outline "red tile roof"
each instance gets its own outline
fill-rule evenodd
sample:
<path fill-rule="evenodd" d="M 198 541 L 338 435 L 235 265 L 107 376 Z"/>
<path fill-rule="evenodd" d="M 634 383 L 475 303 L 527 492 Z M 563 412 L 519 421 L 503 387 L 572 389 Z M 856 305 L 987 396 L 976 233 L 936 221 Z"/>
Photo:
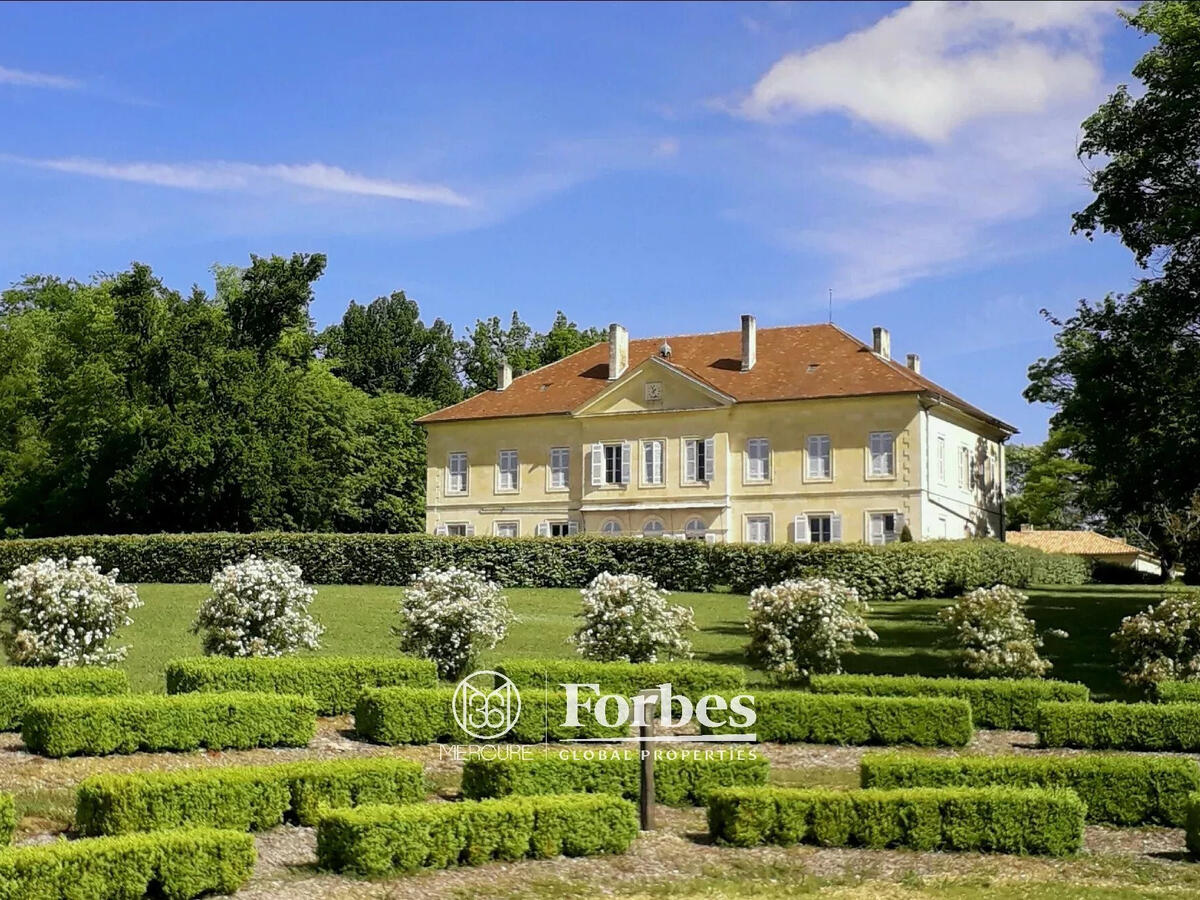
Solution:
<path fill-rule="evenodd" d="M 1044 530 L 1022 531 L 1013 530 L 1006 533 L 1005 540 L 1012 544 L 1034 548 L 1050 553 L 1063 553 L 1093 556 L 1127 555 L 1133 557 L 1139 556 L 1142 551 L 1122 540 L 1090 531 L 1068 530 Z"/>
<path fill-rule="evenodd" d="M 751 402 L 909 393 L 921 394 L 946 403 L 999 428 L 1015 433 L 1016 429 L 973 406 L 900 363 L 881 359 L 865 344 L 832 324 L 821 324 L 757 329 L 757 362 L 750 372 L 741 372 L 741 330 L 706 334 L 638 339 L 629 341 L 629 370 L 656 355 L 664 339 L 671 345 L 671 365 L 740 402 Z M 570 413 L 608 387 L 608 344 L 600 343 L 515 379 L 505 391 L 487 391 L 418 419 L 420 423 Z"/>

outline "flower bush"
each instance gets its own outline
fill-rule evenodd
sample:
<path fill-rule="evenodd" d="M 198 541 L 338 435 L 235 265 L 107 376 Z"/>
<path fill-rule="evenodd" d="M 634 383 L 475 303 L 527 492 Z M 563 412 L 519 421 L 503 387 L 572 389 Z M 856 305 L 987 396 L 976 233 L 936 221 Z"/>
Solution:
<path fill-rule="evenodd" d="M 125 657 L 127 647 L 110 647 L 109 643 L 118 629 L 131 624 L 130 612 L 142 605 L 134 586 L 117 583 L 118 570 L 103 573 L 92 557 L 82 556 L 74 560 L 43 558 L 15 569 L 3 584 L 5 592 L 0 612 L 0 642 L 11 663 L 24 666 L 105 666 L 117 664 Z"/>
<path fill-rule="evenodd" d="M 507 600 L 498 585 L 471 571 L 454 567 L 442 570 L 424 569 L 402 594 L 400 606 L 400 626 L 394 630 L 400 640 L 400 650 L 432 660 L 436 664 L 440 678 L 455 680 L 466 674 L 479 651 L 494 647 L 504 638 L 513 619 Z"/>
<path fill-rule="evenodd" d="M 1161 602 L 1135 615 L 1125 618 L 1112 636 L 1119 670 L 1127 683 L 1140 686 L 1151 686 L 1164 681 L 1200 681 L 1200 591 L 1168 594 Z"/>
<path fill-rule="evenodd" d="M 1000 584 L 990 588 L 979 588 L 960 597 L 954 604 L 939 611 L 938 619 L 951 629 L 953 638 L 958 648 L 958 659 L 962 669 L 971 676 L 1005 678 L 1042 677 L 1053 665 L 1037 653 L 1043 645 L 1042 637 L 1036 632 L 1035 623 L 1024 613 L 1028 597 L 1014 588 Z M 1052 631 L 1056 636 L 1067 637 L 1064 631 Z"/>
<path fill-rule="evenodd" d="M 602 571 L 581 591 L 583 623 L 571 638 L 579 653 L 589 659 L 604 661 L 656 662 L 661 654 L 671 658 L 691 656 L 691 644 L 684 633 L 696 630 L 692 608 L 668 603 L 669 593 L 648 578 L 632 574 L 616 575 Z"/>
<path fill-rule="evenodd" d="M 300 568 L 281 560 L 250 555 L 238 563 L 228 565 L 212 576 L 209 595 L 200 607 L 191 631 L 202 636 L 205 654 L 234 657 L 277 657 L 303 649 L 317 649 L 323 629 L 307 612 L 316 591 L 304 583 Z"/>
<path fill-rule="evenodd" d="M 873 641 L 878 637 L 867 625 L 865 616 L 870 610 L 856 590 L 840 582 L 824 578 L 786 580 L 778 585 L 756 588 L 749 597 L 747 628 L 751 636 L 750 655 L 753 660 L 779 679 L 806 679 L 815 674 L 840 673 L 842 655 L 854 652 L 854 642 L 860 637 Z"/>

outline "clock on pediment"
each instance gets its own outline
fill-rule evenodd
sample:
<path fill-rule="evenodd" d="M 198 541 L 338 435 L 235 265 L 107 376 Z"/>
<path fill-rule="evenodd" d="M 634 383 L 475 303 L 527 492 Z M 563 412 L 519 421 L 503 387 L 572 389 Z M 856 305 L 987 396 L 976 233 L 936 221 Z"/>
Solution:
<path fill-rule="evenodd" d="M 647 382 L 645 385 L 645 400 L 648 402 L 656 402 L 662 400 L 662 382 Z"/>

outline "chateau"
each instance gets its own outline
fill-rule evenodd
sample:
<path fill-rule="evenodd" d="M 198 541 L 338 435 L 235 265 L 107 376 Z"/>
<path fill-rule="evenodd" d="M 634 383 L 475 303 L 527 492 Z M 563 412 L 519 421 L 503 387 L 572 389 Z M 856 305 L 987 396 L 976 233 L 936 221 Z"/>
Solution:
<path fill-rule="evenodd" d="M 919 357 L 911 353 L 904 365 L 891 358 L 889 332 L 875 327 L 871 346 L 831 324 L 757 329 L 754 317 L 745 315 L 738 331 L 631 340 L 622 325 L 611 325 L 608 340 L 517 378 L 502 364 L 497 387 L 418 420 L 427 430 L 427 530 L 434 534 L 520 536 L 590 533 L 748 542 L 893 542 L 907 526 L 915 540 L 1003 534 L 1004 443 L 1016 430 L 922 376 Z"/>

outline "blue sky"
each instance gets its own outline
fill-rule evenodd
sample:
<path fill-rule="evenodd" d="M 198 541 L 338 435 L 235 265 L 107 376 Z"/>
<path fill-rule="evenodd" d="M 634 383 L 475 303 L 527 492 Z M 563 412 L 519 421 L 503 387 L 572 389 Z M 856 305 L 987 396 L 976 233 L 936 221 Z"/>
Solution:
<path fill-rule="evenodd" d="M 1038 309 L 1067 313 L 1078 299 L 1128 289 L 1137 275 L 1127 252 L 1113 241 L 1070 235 L 1070 214 L 1090 197 L 1074 151 L 1080 124 L 1148 46 L 1118 20 L 1110 3 L 515 5 L 54 5 L 0 4 L 0 284 L 37 272 L 84 278 L 144 260 L 176 288 L 211 284 L 208 267 L 258 254 L 322 251 L 330 258 L 312 313 L 321 326 L 340 317 L 346 303 L 401 289 L 461 331 L 479 317 L 518 311 L 542 329 L 559 307 L 582 324 L 624 323 L 635 336 L 733 329 L 741 312 L 755 313 L 761 326 L 825 320 L 831 287 L 835 322 L 866 339 L 875 323 L 891 328 L 893 353 L 919 352 L 927 375 L 1022 429 L 1019 442 L 1044 438 L 1047 413 L 1021 399 L 1027 365 L 1053 346 Z"/>

